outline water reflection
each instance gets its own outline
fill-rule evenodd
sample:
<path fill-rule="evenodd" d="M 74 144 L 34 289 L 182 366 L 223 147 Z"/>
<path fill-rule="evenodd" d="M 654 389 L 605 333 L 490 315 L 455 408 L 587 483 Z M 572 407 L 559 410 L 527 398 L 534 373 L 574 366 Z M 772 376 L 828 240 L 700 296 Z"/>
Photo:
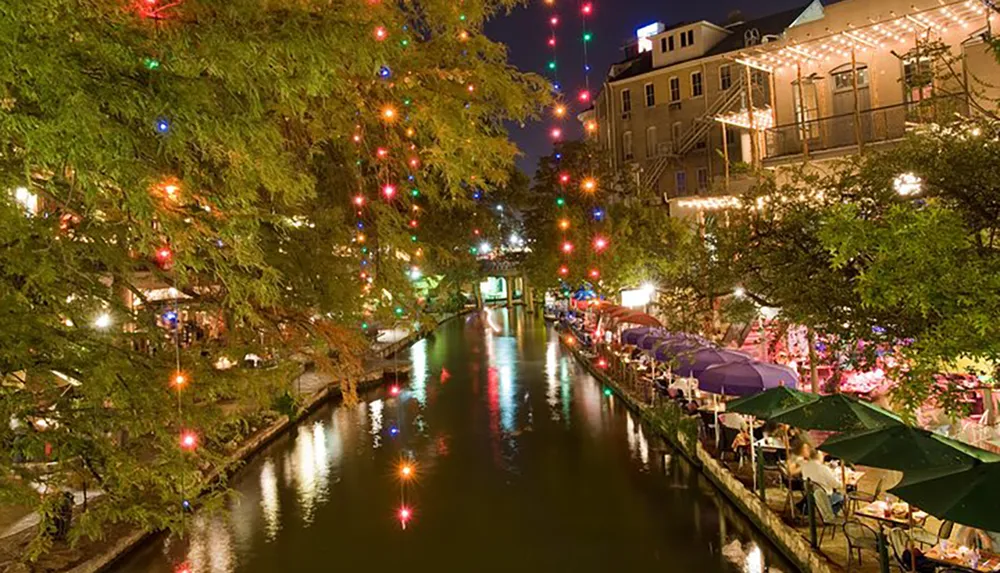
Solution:
<path fill-rule="evenodd" d="M 628 445 L 634 459 L 638 460 L 644 470 L 649 468 L 649 444 L 642 427 L 641 423 L 636 423 L 633 415 L 630 411 L 626 416 L 626 428 Z"/>
<path fill-rule="evenodd" d="M 187 560 L 188 569 L 196 573 L 229 573 L 235 570 L 235 560 L 228 522 L 223 516 L 216 516 L 211 518 L 196 517 L 192 524 Z"/>
<path fill-rule="evenodd" d="M 378 449 L 381 445 L 381 436 L 383 420 L 383 409 L 384 405 L 383 400 L 378 399 L 371 402 L 368 407 L 371 426 L 370 433 L 373 437 L 373 447 Z"/>
<path fill-rule="evenodd" d="M 444 326 L 433 343 L 421 341 L 408 352 L 413 364 L 412 377 L 400 396 L 389 398 L 386 390 L 368 392 L 355 407 L 334 406 L 321 410 L 250 463 L 233 482 L 239 493 L 223 516 L 197 516 L 189 538 L 160 542 L 115 567 L 117 573 L 173 573 L 183 561 L 196 573 L 262 573 L 330 570 L 334 558 L 344 567 L 379 571 L 440 568 L 442 554 L 474 563 L 483 555 L 489 555 L 491 570 L 603 572 L 653 570 L 717 573 L 763 573 L 775 556 L 769 545 L 724 545 L 757 539 L 746 524 L 727 512 L 686 461 L 672 452 L 613 396 L 609 396 L 542 325 L 517 313 L 493 312 L 491 328 L 484 315 Z M 399 460 L 413 455 L 419 478 L 403 493 L 397 475 Z M 400 530 L 397 514 L 403 494 L 414 513 L 405 531 Z M 550 414 L 532 418 L 532 407 L 548 408 Z M 379 544 L 394 550 L 354 550 Z"/>
<path fill-rule="evenodd" d="M 268 459 L 262 466 L 260 475 L 261 499 L 260 503 L 264 519 L 265 535 L 268 541 L 273 540 L 281 528 L 280 516 L 280 502 L 278 492 L 278 482 L 275 469 L 275 465 L 272 459 Z"/>
<path fill-rule="evenodd" d="M 411 381 L 409 389 L 413 396 L 422 407 L 426 406 L 427 396 L 427 384 L 430 374 L 428 368 L 428 339 L 426 338 L 419 341 L 412 346 L 410 350 L 410 359 L 412 364 L 411 377 Z"/>
<path fill-rule="evenodd" d="M 547 398 L 547 402 L 550 407 L 551 413 L 551 419 L 558 420 L 559 416 L 558 410 L 560 385 L 558 371 L 558 342 L 551 341 L 546 344 L 545 365 L 545 370 L 547 390 L 546 394 Z"/>
<path fill-rule="evenodd" d="M 308 525 L 312 522 L 314 512 L 317 502 L 325 499 L 329 472 L 327 461 L 325 435 L 322 424 L 317 421 L 309 428 L 301 428 L 295 440 L 294 453 L 286 463 L 290 463 L 294 468 L 295 481 L 298 504 L 303 521 Z"/>

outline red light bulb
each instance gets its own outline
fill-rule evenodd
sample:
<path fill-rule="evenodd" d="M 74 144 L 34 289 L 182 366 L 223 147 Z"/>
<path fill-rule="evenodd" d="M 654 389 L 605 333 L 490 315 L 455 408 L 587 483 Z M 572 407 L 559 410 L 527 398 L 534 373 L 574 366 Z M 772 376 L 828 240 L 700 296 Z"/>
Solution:
<path fill-rule="evenodd" d="M 595 251 L 599 252 L 604 250 L 608 245 L 608 240 L 602 237 L 595 238 L 593 243 Z"/>
<path fill-rule="evenodd" d="M 584 15 L 588 15 L 592 14 L 593 10 L 593 7 L 591 3 L 587 3 L 582 6 L 581 10 Z"/>
<path fill-rule="evenodd" d="M 559 269 L 559 275 L 564 276 L 568 275 L 569 271 L 568 267 L 562 265 Z"/>
<path fill-rule="evenodd" d="M 573 251 L 573 247 L 572 243 L 568 242 L 564 242 L 561 248 L 564 253 L 569 253 Z"/>
<path fill-rule="evenodd" d="M 376 40 L 380 41 L 385 40 L 388 36 L 388 32 L 385 27 L 380 26 L 375 28 L 374 33 Z"/>
<path fill-rule="evenodd" d="M 396 192 L 396 187 L 390 184 L 384 186 L 382 191 L 384 195 L 387 199 L 391 199 L 395 196 Z"/>
<path fill-rule="evenodd" d="M 570 180 L 570 175 L 566 173 L 562 173 L 564 174 L 561 174 L 559 179 L 561 184 L 565 184 L 569 182 Z"/>
<path fill-rule="evenodd" d="M 591 97 L 589 91 L 585 90 L 584 90 L 579 93 L 578 97 L 579 101 L 583 102 L 584 103 L 589 102 Z"/>

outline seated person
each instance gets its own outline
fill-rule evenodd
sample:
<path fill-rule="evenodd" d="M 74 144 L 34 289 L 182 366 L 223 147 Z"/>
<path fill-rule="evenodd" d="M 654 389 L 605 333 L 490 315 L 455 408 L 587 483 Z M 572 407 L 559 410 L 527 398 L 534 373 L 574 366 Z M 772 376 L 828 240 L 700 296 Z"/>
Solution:
<path fill-rule="evenodd" d="M 744 429 L 738 432 L 731 445 L 732 449 L 736 454 L 740 460 L 749 457 L 750 453 L 751 438 L 749 432 Z"/>
<path fill-rule="evenodd" d="M 845 501 L 845 495 L 841 492 L 842 482 L 833 471 L 823 463 L 825 457 L 821 451 L 813 450 L 811 456 L 801 464 L 801 473 L 803 478 L 812 482 L 814 486 L 822 488 L 830 497 L 831 504 L 835 514 L 839 513 Z"/>

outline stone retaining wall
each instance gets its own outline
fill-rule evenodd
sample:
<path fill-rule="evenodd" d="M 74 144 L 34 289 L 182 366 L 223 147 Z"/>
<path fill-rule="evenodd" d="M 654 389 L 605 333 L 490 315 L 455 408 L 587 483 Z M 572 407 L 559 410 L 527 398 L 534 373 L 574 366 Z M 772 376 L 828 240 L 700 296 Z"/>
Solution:
<path fill-rule="evenodd" d="M 762 533 L 766 535 L 783 554 L 804 573 L 834 573 L 838 570 L 833 568 L 826 557 L 812 549 L 808 541 L 784 521 L 698 443 L 692 448 L 682 434 L 668 432 L 651 416 L 649 407 L 639 401 L 613 379 L 598 369 L 574 346 L 569 345 L 560 337 L 561 344 L 572 352 L 576 359 L 590 374 L 613 390 L 631 410 L 639 414 L 643 421 L 671 444 L 708 478 Z"/>

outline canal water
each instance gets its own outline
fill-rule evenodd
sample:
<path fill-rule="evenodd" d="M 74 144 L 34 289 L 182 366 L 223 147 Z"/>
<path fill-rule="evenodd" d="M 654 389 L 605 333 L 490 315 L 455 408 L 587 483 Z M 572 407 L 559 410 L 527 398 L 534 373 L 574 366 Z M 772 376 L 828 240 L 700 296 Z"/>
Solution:
<path fill-rule="evenodd" d="M 363 394 L 355 407 L 336 404 L 324 407 L 250 461 L 231 482 L 236 492 L 227 510 L 212 516 L 197 515 L 186 539 L 161 537 L 139 548 L 112 569 L 120 573 L 312 572 L 356 569 L 370 571 L 643 571 L 716 573 L 796 571 L 694 469 L 649 432 L 562 349 L 550 326 L 517 310 L 497 309 L 451 321 L 404 353 L 414 369 L 397 396 L 390 387 Z M 413 467 L 411 479 L 401 479 L 402 466 Z M 408 519 L 401 519 L 401 508 L 409 510 Z"/>

